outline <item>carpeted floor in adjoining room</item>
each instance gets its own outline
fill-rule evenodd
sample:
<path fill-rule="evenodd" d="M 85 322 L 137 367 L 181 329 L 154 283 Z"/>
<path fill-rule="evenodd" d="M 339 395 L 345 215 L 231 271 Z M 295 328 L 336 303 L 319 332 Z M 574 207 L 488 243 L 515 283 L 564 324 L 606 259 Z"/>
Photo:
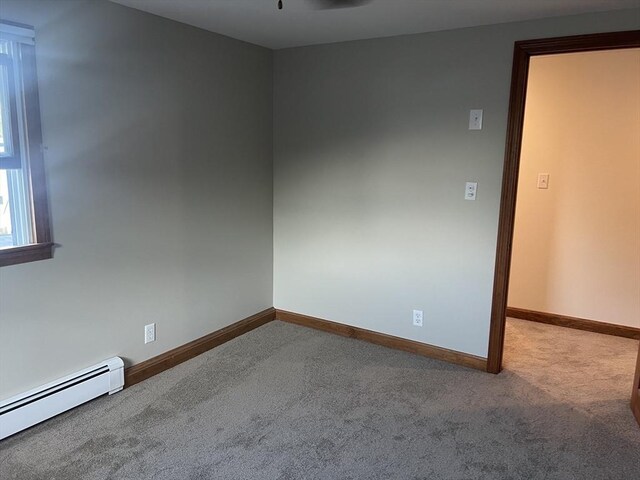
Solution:
<path fill-rule="evenodd" d="M 628 407 L 637 341 L 515 320 L 508 320 L 505 371 L 497 376 L 281 322 L 271 323 L 111 397 L 102 397 L 0 443 L 0 476 L 3 480 L 178 479 L 271 479 L 490 479 L 627 480 L 640 478 L 640 431 Z"/>

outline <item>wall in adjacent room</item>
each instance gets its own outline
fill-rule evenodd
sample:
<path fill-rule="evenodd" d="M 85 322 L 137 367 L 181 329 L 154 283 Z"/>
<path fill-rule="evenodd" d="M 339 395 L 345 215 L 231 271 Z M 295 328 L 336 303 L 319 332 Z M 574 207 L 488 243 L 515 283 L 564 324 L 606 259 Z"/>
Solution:
<path fill-rule="evenodd" d="M 54 259 L 0 269 L 0 400 L 115 355 L 123 356 L 129 364 L 139 362 L 272 306 L 272 54 L 269 50 L 104 1 L 2 1 L 1 18 L 35 26 L 44 142 L 54 239 L 59 244 Z M 144 345 L 144 324 L 157 324 L 157 342 Z"/>
<path fill-rule="evenodd" d="M 633 29 L 639 27 L 640 9 L 558 18 L 413 35 L 279 50 L 274 55 L 275 94 L 274 99 L 274 302 L 276 307 L 482 356 L 487 352 L 501 182 L 514 40 Z M 468 131 L 469 109 L 484 109 L 484 128 L 480 131 Z M 478 181 L 477 201 L 464 201 L 465 181 Z M 424 310 L 424 327 L 412 326 L 412 309 Z"/>
<path fill-rule="evenodd" d="M 510 284 L 509 306 L 636 327 L 640 327 L 640 48 L 537 57 L 531 59 L 520 169 Z M 538 173 L 549 173 L 549 189 L 537 189 Z"/>

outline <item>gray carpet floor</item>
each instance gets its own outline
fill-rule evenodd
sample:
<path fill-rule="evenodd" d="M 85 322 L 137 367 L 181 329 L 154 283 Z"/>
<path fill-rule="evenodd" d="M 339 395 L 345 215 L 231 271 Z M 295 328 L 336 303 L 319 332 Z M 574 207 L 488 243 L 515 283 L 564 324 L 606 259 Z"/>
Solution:
<path fill-rule="evenodd" d="M 111 397 L 102 397 L 0 443 L 0 476 L 3 480 L 124 479 L 481 479 L 640 479 L 640 431 L 628 407 L 637 341 L 509 319 L 505 371 L 497 376 L 276 321 Z"/>

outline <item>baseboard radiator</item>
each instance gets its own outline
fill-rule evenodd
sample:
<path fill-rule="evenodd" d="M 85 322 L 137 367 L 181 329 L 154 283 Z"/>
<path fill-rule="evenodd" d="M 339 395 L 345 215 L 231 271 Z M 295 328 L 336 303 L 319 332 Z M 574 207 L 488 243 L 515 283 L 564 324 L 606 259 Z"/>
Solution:
<path fill-rule="evenodd" d="M 122 359 L 118 357 L 113 357 L 105 361 L 24 393 L 15 396 L 0 402 L 0 440 L 104 394 L 112 394 L 122 390 L 124 383 L 124 365 Z"/>

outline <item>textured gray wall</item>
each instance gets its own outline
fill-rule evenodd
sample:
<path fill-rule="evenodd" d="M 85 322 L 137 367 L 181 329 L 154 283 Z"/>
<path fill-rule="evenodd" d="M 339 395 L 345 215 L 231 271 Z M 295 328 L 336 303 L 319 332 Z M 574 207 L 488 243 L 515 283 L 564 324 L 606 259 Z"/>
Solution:
<path fill-rule="evenodd" d="M 272 56 L 271 51 L 104 1 L 39 2 L 2 0 L 2 18 L 36 26 L 37 48 L 45 154 L 55 241 L 60 244 L 54 259 L 0 269 L 0 399 L 117 354 L 134 364 L 272 306 Z M 157 322 L 157 342 L 143 345 L 143 325 Z"/>
<path fill-rule="evenodd" d="M 274 302 L 277 307 L 486 357 L 513 45 L 515 40 L 640 28 L 640 9 L 499 25 L 442 32 L 282 50 L 275 52 L 274 143 L 275 187 L 274 212 Z M 471 108 L 484 108 L 484 130 L 468 131 L 468 115 Z M 463 200 L 465 181 L 478 181 L 478 194 L 476 202 Z M 424 328 L 412 327 L 411 309 L 424 309 Z"/>

